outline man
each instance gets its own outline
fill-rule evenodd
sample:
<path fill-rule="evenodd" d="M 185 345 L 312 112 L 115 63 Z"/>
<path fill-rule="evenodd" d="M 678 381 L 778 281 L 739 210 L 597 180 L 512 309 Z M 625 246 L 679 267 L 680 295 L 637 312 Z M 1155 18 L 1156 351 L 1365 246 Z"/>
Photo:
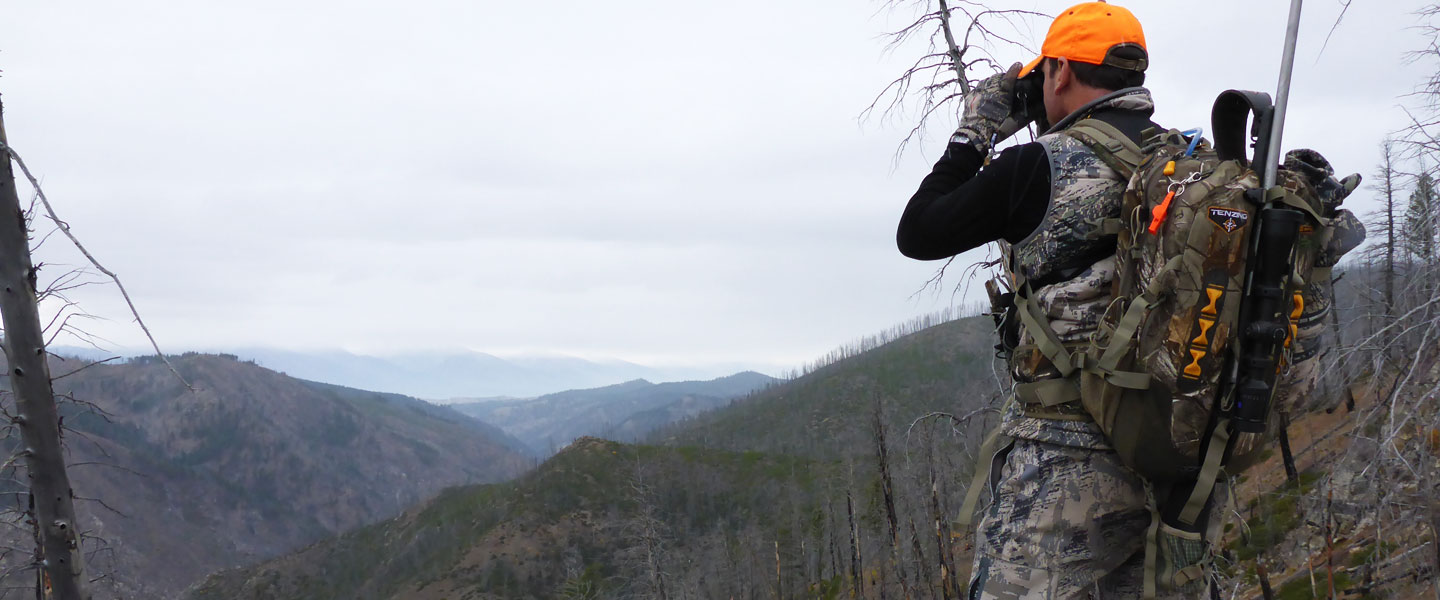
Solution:
<path fill-rule="evenodd" d="M 1160 128 L 1149 119 L 1154 109 L 1150 94 L 1143 86 L 1148 59 L 1141 24 L 1126 8 L 1094 1 L 1062 11 L 1049 29 L 1039 58 L 981 82 L 966 98 L 961 123 L 942 157 L 909 202 L 900 220 L 896 241 L 903 254 L 921 260 L 943 259 L 998 239 L 1008 243 L 1007 270 L 1029 282 L 1031 297 L 1062 344 L 1078 346 L 1089 339 L 1114 296 L 1116 236 L 1101 231 L 1102 220 L 1119 216 L 1126 179 L 1067 130 L 1084 119 L 1100 120 L 1140 146 L 1145 130 Z M 1146 589 L 1146 541 L 1157 501 L 1153 486 L 1123 464 L 1102 431 L 1075 401 L 1044 408 L 1020 395 L 1003 421 L 1001 433 L 1012 442 L 994 456 L 991 468 L 992 501 L 977 530 L 977 548 L 970 589 L 972 599 L 1140 598 Z M 1327 218 L 1335 217 L 1338 204 L 1360 182 L 1356 175 L 1338 182 L 1322 156 L 1299 150 L 1286 158 L 1286 167 L 1305 173 L 1326 204 Z M 1015 106 L 1017 79 L 1040 76 L 1044 121 L 1055 124 L 1034 141 L 1005 149 L 985 163 L 994 146 L 1025 126 L 1038 110 Z M 1006 341 L 1012 377 L 1020 384 L 1048 380 L 1060 375 L 1037 347 L 1036 337 L 1022 327 L 1017 338 Z M 1205 540 L 1188 547 L 1191 574 L 1161 584 L 1160 597 L 1191 598 L 1204 595 Z M 1364 237 L 1347 226 L 1346 246 L 1328 253 L 1326 267 Z M 1212 543 L 1220 526 L 1218 517 L 1203 524 Z M 1221 484 L 1209 504 L 1212 514 L 1224 490 Z M 1319 338 L 1302 330 L 1301 341 Z M 1346 210 L 1346 223 L 1356 223 Z"/>
<path fill-rule="evenodd" d="M 1001 238 L 1011 245 L 1010 268 L 1024 273 L 1062 343 L 1079 343 L 1093 333 L 1103 310 L 1110 303 L 1116 239 L 1095 230 L 1098 217 L 1118 216 L 1125 180 L 1065 129 L 1084 118 L 1101 120 L 1139 144 L 1144 131 L 1154 127 L 1152 98 L 1143 86 L 1148 59 L 1142 27 L 1133 14 L 1121 7 L 1094 1 L 1067 9 L 1052 23 L 1038 59 L 981 82 L 965 100 L 963 119 L 946 152 L 911 199 L 900 220 L 896 242 L 904 255 L 924 261 L 945 258 Z M 1006 416 L 1001 432 L 1014 442 L 995 456 L 991 505 L 979 526 L 971 599 L 1140 598 L 1143 589 L 1145 536 L 1151 520 L 1147 482 L 1122 465 L 1100 429 L 1076 406 L 1061 406 L 1070 418 L 1036 418 L 1019 407 Z M 1033 142 L 1008 148 L 984 164 L 993 146 L 1028 124 L 1013 103 L 1017 78 L 1042 76 L 1044 119 L 1055 125 Z M 1025 334 L 1011 359 L 1011 373 L 1019 383 L 1054 377 L 1054 368 L 1036 352 L 1025 352 Z"/>

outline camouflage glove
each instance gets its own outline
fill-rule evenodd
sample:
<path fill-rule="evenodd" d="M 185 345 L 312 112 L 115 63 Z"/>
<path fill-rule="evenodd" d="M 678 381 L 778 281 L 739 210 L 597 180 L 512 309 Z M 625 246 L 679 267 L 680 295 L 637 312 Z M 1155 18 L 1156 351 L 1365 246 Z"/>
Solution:
<path fill-rule="evenodd" d="M 964 107 L 959 127 L 950 141 L 969 144 L 984 154 L 988 154 L 993 145 L 1009 137 L 1026 125 L 1016 113 L 1015 86 L 1021 65 L 1018 61 L 1004 73 L 993 75 L 977 84 L 964 99 Z"/>
<path fill-rule="evenodd" d="M 1325 241 L 1316 259 L 1316 266 L 1326 267 L 1336 265 L 1345 254 L 1357 247 L 1365 240 L 1366 232 L 1363 224 L 1351 211 L 1342 209 L 1336 212 L 1331 223 L 1331 234 Z"/>
<path fill-rule="evenodd" d="M 1308 149 L 1301 149 L 1287 152 L 1283 165 L 1286 169 L 1302 174 L 1306 180 L 1316 192 L 1322 204 L 1324 216 L 1328 218 L 1336 217 L 1343 200 L 1358 187 L 1362 179 L 1359 174 L 1352 174 L 1338 180 L 1334 178 L 1334 170 L 1328 161 L 1318 152 Z"/>

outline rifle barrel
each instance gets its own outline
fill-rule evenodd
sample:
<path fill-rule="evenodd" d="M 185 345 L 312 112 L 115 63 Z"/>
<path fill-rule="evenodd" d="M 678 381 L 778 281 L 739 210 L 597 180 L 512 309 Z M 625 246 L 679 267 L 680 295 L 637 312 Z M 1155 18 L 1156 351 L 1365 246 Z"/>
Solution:
<path fill-rule="evenodd" d="M 1301 13 L 1302 0 L 1292 0 L 1291 2 L 1276 98 L 1264 173 L 1263 188 L 1268 189 L 1276 184 L 1276 170 L 1281 152 L 1281 144 L 1290 88 Z"/>

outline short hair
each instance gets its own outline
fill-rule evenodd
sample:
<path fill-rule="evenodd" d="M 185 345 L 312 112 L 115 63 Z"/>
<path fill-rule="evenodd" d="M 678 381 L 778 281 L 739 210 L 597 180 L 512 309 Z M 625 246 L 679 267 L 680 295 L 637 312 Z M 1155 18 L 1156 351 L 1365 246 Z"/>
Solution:
<path fill-rule="evenodd" d="M 1069 64 L 1078 81 L 1088 86 L 1111 91 L 1142 86 L 1145 80 L 1144 70 L 1135 70 L 1106 65 L 1098 65 L 1070 60 Z M 1111 49 L 1106 56 L 1106 60 L 1113 58 L 1128 62 L 1148 60 L 1146 50 L 1136 44 L 1120 44 Z M 1059 64 L 1056 58 L 1046 57 L 1045 62 L 1049 63 L 1052 70 Z"/>

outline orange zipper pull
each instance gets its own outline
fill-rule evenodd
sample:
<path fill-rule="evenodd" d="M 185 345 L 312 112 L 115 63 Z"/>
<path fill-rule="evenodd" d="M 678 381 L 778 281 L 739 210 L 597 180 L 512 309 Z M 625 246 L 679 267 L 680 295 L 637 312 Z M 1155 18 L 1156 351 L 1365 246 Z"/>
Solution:
<path fill-rule="evenodd" d="M 1148 228 L 1148 232 L 1153 235 L 1157 234 L 1160 227 L 1167 215 L 1172 200 L 1176 194 L 1175 190 L 1171 189 L 1167 193 L 1163 201 L 1152 209 L 1152 220 Z"/>

